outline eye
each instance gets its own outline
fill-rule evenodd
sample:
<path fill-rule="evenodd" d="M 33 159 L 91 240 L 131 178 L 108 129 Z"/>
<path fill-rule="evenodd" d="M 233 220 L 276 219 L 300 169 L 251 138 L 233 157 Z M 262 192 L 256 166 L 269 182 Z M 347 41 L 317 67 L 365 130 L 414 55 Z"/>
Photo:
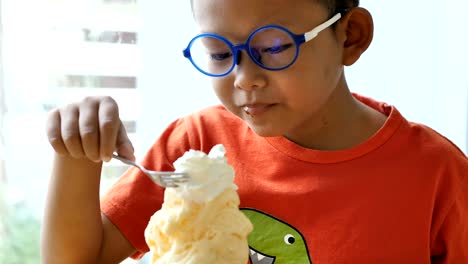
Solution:
<path fill-rule="evenodd" d="M 286 234 L 288 235 L 285 235 L 284 240 L 285 243 L 289 245 L 291 245 L 295 243 L 295 241 L 296 241 L 294 236 L 290 234 Z"/>
<path fill-rule="evenodd" d="M 289 44 L 279 45 L 262 49 L 262 52 L 265 53 L 276 54 L 288 49 L 294 45 L 290 43 L 287 43 Z"/>
<path fill-rule="evenodd" d="M 210 58 L 213 60 L 215 60 L 220 61 L 228 58 L 232 56 L 232 53 L 231 52 L 227 52 L 225 53 L 220 53 L 210 54 Z"/>

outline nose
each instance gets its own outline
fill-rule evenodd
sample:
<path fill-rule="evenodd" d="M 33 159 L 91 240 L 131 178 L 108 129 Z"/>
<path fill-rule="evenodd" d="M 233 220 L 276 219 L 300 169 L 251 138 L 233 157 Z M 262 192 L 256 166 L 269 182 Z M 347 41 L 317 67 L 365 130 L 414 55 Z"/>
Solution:
<path fill-rule="evenodd" d="M 234 87 L 248 91 L 256 89 L 261 89 L 267 85 L 267 80 L 266 76 L 265 71 L 251 60 L 246 51 L 239 51 L 237 55 L 236 67 L 233 71 L 235 75 Z"/>

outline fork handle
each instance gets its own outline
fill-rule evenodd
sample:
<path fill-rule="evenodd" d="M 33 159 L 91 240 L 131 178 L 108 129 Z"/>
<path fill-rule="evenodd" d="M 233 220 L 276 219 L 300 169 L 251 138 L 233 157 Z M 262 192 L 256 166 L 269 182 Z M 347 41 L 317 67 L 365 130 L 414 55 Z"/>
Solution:
<path fill-rule="evenodd" d="M 137 163 L 120 156 L 116 155 L 117 154 L 112 154 L 112 157 L 124 163 L 138 168 L 146 174 L 148 175 L 152 175 L 149 177 L 158 176 L 185 176 L 186 174 L 185 172 L 161 171 L 151 171 L 147 169 L 141 165 Z"/>
<path fill-rule="evenodd" d="M 112 157 L 126 164 L 138 167 L 137 164 L 128 159 L 122 157 L 115 154 L 112 154 Z"/>

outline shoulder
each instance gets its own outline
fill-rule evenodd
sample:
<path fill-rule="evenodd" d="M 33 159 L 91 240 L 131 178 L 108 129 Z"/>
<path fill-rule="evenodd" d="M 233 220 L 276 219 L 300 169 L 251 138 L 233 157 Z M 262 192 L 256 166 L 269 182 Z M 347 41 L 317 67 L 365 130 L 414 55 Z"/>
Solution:
<path fill-rule="evenodd" d="M 406 164 L 418 170 L 420 175 L 425 175 L 426 180 L 431 175 L 436 182 L 443 183 L 451 182 L 454 188 L 462 182 L 468 175 L 468 159 L 461 149 L 456 146 L 453 142 L 433 129 L 420 123 L 404 121 L 394 137 L 393 146 L 397 152 L 401 159 L 406 159 Z"/>
<path fill-rule="evenodd" d="M 464 166 L 468 166 L 468 159 L 461 149 L 456 146 L 453 142 L 432 128 L 423 124 L 406 119 L 398 110 L 396 107 L 385 104 L 381 111 L 388 115 L 387 121 L 380 132 L 385 131 L 387 135 L 385 145 L 391 154 L 412 159 L 420 164 L 421 162 L 436 161 L 436 163 L 430 164 L 426 164 L 427 166 L 436 165 L 447 163 L 451 160 Z"/>
<path fill-rule="evenodd" d="M 187 134 L 193 148 L 208 152 L 215 144 L 223 144 L 226 148 L 230 145 L 238 145 L 239 143 L 246 134 L 250 135 L 253 133 L 243 120 L 231 113 L 222 106 L 220 105 L 216 105 L 205 108 L 186 116 L 182 120 Z"/>
<path fill-rule="evenodd" d="M 158 153 L 164 153 L 167 160 L 173 161 L 187 151 L 191 149 L 198 150 L 208 153 L 212 147 L 218 144 L 223 144 L 229 152 L 234 152 L 246 139 L 257 140 L 252 130 L 239 118 L 228 111 L 222 105 L 216 105 L 205 108 L 179 118 L 170 123 L 156 141 L 151 148 L 150 152 L 160 156 Z"/>
<path fill-rule="evenodd" d="M 408 138 L 407 140 L 413 143 L 408 145 L 411 147 L 412 153 L 428 161 L 431 160 L 437 160 L 441 164 L 449 165 L 452 164 L 458 164 L 468 170 L 468 159 L 461 149 L 456 146 L 453 142 L 433 129 L 425 125 L 413 122 L 407 122 L 407 134 Z"/>
<path fill-rule="evenodd" d="M 431 191 L 433 195 L 432 203 L 431 230 L 431 251 L 433 255 L 446 254 L 446 250 L 451 251 L 451 256 L 461 260 L 461 256 L 468 257 L 465 252 L 468 245 L 468 233 L 463 231 L 468 229 L 468 157 L 450 140 L 433 129 L 424 125 L 416 123 L 408 123 L 410 139 L 415 142 L 415 147 L 409 150 L 415 158 L 413 162 L 417 162 L 421 165 L 419 169 L 425 177 L 423 178 L 433 180 L 434 187 Z"/>
<path fill-rule="evenodd" d="M 407 120 L 399 114 L 397 110 L 392 110 L 393 119 L 399 121 L 395 123 L 395 130 L 392 132 L 387 141 L 377 153 L 381 153 L 378 157 L 382 163 L 388 166 L 395 166 L 399 167 L 400 173 L 412 178 L 420 180 L 427 183 L 431 181 L 435 193 L 441 193 L 440 190 L 445 189 L 445 194 L 456 193 L 460 186 L 468 175 L 468 158 L 454 143 L 433 129 L 425 125 Z"/>
<path fill-rule="evenodd" d="M 422 179 L 433 183 L 433 192 L 436 203 L 444 201 L 444 205 L 438 205 L 442 212 L 449 209 L 458 198 L 461 193 L 464 197 L 468 195 L 468 158 L 454 143 L 430 127 L 420 124 L 412 122 L 407 122 L 400 138 L 405 138 L 405 140 L 399 143 L 403 145 L 401 153 L 404 153 L 402 159 L 407 159 L 405 171 L 408 173 L 420 175 Z M 408 170 L 409 165 L 414 167 Z M 464 207 L 468 206 L 465 201 Z"/>

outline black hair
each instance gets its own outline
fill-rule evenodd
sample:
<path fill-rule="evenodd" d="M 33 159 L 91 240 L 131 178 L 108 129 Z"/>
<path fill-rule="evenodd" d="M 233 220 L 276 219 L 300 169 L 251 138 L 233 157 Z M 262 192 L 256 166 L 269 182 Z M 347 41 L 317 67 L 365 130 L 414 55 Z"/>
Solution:
<path fill-rule="evenodd" d="M 329 15 L 331 16 L 339 12 L 344 12 L 349 9 L 354 7 L 358 7 L 360 1 L 358 0 L 315 0 L 327 8 Z"/>

